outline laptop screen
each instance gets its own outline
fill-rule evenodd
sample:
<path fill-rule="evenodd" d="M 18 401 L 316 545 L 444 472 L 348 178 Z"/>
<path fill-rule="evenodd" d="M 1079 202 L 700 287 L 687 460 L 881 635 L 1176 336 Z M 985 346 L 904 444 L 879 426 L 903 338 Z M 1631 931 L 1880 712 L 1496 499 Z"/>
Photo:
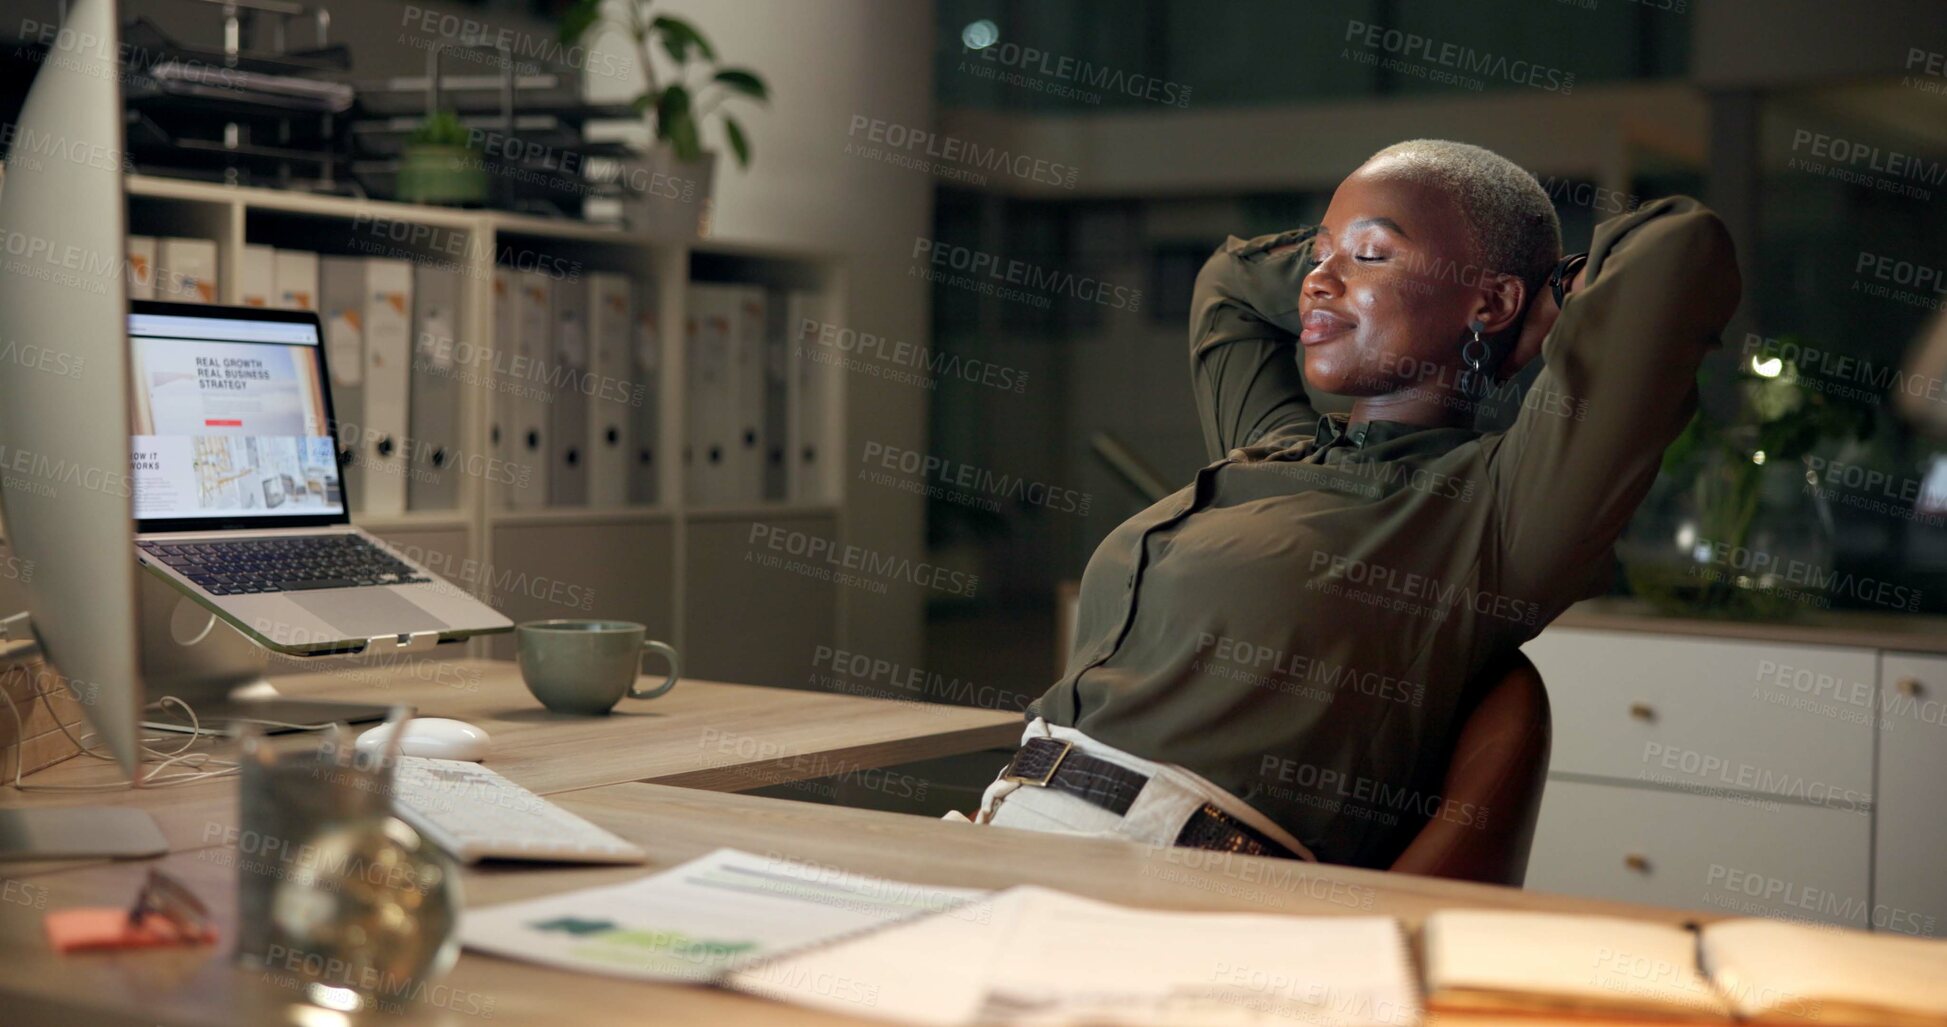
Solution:
<path fill-rule="evenodd" d="M 178 313 L 184 306 L 138 303 L 129 317 L 131 368 L 133 502 L 135 515 L 143 530 L 331 523 L 344 520 L 345 500 L 333 438 L 319 327 L 314 315 L 281 311 L 239 312 L 213 307 L 210 315 Z"/>

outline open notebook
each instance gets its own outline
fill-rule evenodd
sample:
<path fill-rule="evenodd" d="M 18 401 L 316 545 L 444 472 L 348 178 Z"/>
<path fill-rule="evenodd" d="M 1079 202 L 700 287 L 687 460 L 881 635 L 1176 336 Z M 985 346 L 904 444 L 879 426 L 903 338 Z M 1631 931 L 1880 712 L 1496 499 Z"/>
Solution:
<path fill-rule="evenodd" d="M 1319 1025 L 1349 1027 L 1414 1027 L 1422 1013 L 1401 926 L 1392 918 L 1160 912 L 1127 908 L 1025 885 L 974 903 L 736 971 L 724 983 L 753 994 L 849 1014 L 933 1025 L 996 1024 L 1051 1025 Z"/>
<path fill-rule="evenodd" d="M 1607 917 L 1463 910 L 1436 913 L 1427 919 L 1423 934 L 1427 1003 L 1433 1009 L 1638 1016 L 1707 1022 L 1742 1021 L 1897 1027 L 1947 1027 L 1947 942 L 1753 919 L 1724 920 L 1696 929 Z"/>

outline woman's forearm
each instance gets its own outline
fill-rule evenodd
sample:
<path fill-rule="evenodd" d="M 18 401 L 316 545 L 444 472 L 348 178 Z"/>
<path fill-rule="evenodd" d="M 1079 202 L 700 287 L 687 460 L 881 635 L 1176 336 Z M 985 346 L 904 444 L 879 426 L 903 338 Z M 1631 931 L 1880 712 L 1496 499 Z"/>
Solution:
<path fill-rule="evenodd" d="M 1232 238 L 1203 265 L 1193 293 L 1190 324 L 1190 357 L 1193 389 L 1210 459 L 1218 459 L 1234 447 L 1254 442 L 1272 429 L 1295 421 L 1314 422 L 1318 415 L 1309 402 L 1296 356 L 1297 309 L 1310 241 L 1316 229 L 1306 228 L 1250 240 Z"/>
<path fill-rule="evenodd" d="M 1716 215 L 1689 197 L 1660 200 L 1599 227 L 1581 288 L 1570 296 L 1541 350 L 1546 364 L 1530 389 L 1516 424 L 1493 443 L 1489 465 L 1498 506 L 1506 588 L 1525 595 L 1557 577 L 1560 568 L 1598 559 L 1618 537 L 1658 469 L 1664 448 L 1679 434 L 1695 410 L 1697 370 L 1737 306 L 1742 284 L 1729 234 Z"/>
<path fill-rule="evenodd" d="M 1192 349 L 1221 344 L 1238 337 L 1264 337 L 1266 325 L 1281 335 L 1295 338 L 1299 330 L 1297 311 L 1311 242 L 1317 231 L 1313 226 L 1244 240 L 1232 237 L 1208 259 L 1198 275 L 1192 300 Z"/>

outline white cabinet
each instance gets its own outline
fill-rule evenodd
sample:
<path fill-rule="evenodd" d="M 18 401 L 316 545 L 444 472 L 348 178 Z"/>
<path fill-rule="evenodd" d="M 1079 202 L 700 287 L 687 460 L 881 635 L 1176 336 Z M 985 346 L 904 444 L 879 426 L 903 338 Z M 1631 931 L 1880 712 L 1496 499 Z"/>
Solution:
<path fill-rule="evenodd" d="M 1551 628 L 1523 648 L 1547 683 L 1555 725 L 1550 771 L 1631 780 L 1700 792 L 1758 792 L 1812 801 L 1834 800 L 1860 807 L 1871 793 L 1873 697 L 1876 673 L 1874 652 L 1813 646 L 1660 636 L 1625 632 Z"/>
<path fill-rule="evenodd" d="M 1550 770 L 1526 883 L 1530 888 L 1744 915 L 1773 916 L 1933 936 L 1947 922 L 1947 718 L 1947 655 L 1904 654 L 1855 643 L 1827 644 L 1640 630 L 1553 626 L 1524 647 L 1549 689 L 1554 729 Z"/>
<path fill-rule="evenodd" d="M 1887 930 L 1937 935 L 1947 926 L 1947 657 L 1888 653 L 1881 656 L 1881 727 L 1875 831 L 1876 844 L 1874 925 Z"/>
<path fill-rule="evenodd" d="M 1866 927 L 1870 902 L 1869 813 L 1798 804 L 1752 794 L 1726 798 L 1567 780 L 1551 780 L 1548 785 L 1525 886 L 1536 890 L 1579 894 L 1733 915 L 1766 916 Z"/>

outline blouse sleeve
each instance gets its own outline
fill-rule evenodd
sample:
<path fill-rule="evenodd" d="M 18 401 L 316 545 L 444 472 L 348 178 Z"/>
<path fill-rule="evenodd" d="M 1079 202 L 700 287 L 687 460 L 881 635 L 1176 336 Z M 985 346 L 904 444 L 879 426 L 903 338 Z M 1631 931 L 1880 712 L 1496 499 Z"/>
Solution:
<path fill-rule="evenodd" d="M 1529 390 L 1515 425 L 1488 443 L 1487 473 L 1496 508 L 1500 587 L 1508 594 L 1544 597 L 1567 575 L 1605 559 L 1657 474 L 1664 450 L 1684 428 L 1697 406 L 1696 373 L 1738 304 L 1742 285 L 1727 228 L 1714 213 L 1686 196 L 1655 201 L 1598 227 L 1581 287 L 1568 298 L 1541 351 L 1546 364 Z"/>
<path fill-rule="evenodd" d="M 1193 387 L 1209 459 L 1220 459 L 1234 447 L 1251 444 L 1286 424 L 1314 424 L 1319 416 L 1310 403 L 1300 371 L 1297 352 L 1298 302 L 1315 228 L 1309 227 L 1243 241 L 1233 237 L 1210 257 L 1198 275 L 1193 295 L 1190 330 L 1190 359 Z"/>

